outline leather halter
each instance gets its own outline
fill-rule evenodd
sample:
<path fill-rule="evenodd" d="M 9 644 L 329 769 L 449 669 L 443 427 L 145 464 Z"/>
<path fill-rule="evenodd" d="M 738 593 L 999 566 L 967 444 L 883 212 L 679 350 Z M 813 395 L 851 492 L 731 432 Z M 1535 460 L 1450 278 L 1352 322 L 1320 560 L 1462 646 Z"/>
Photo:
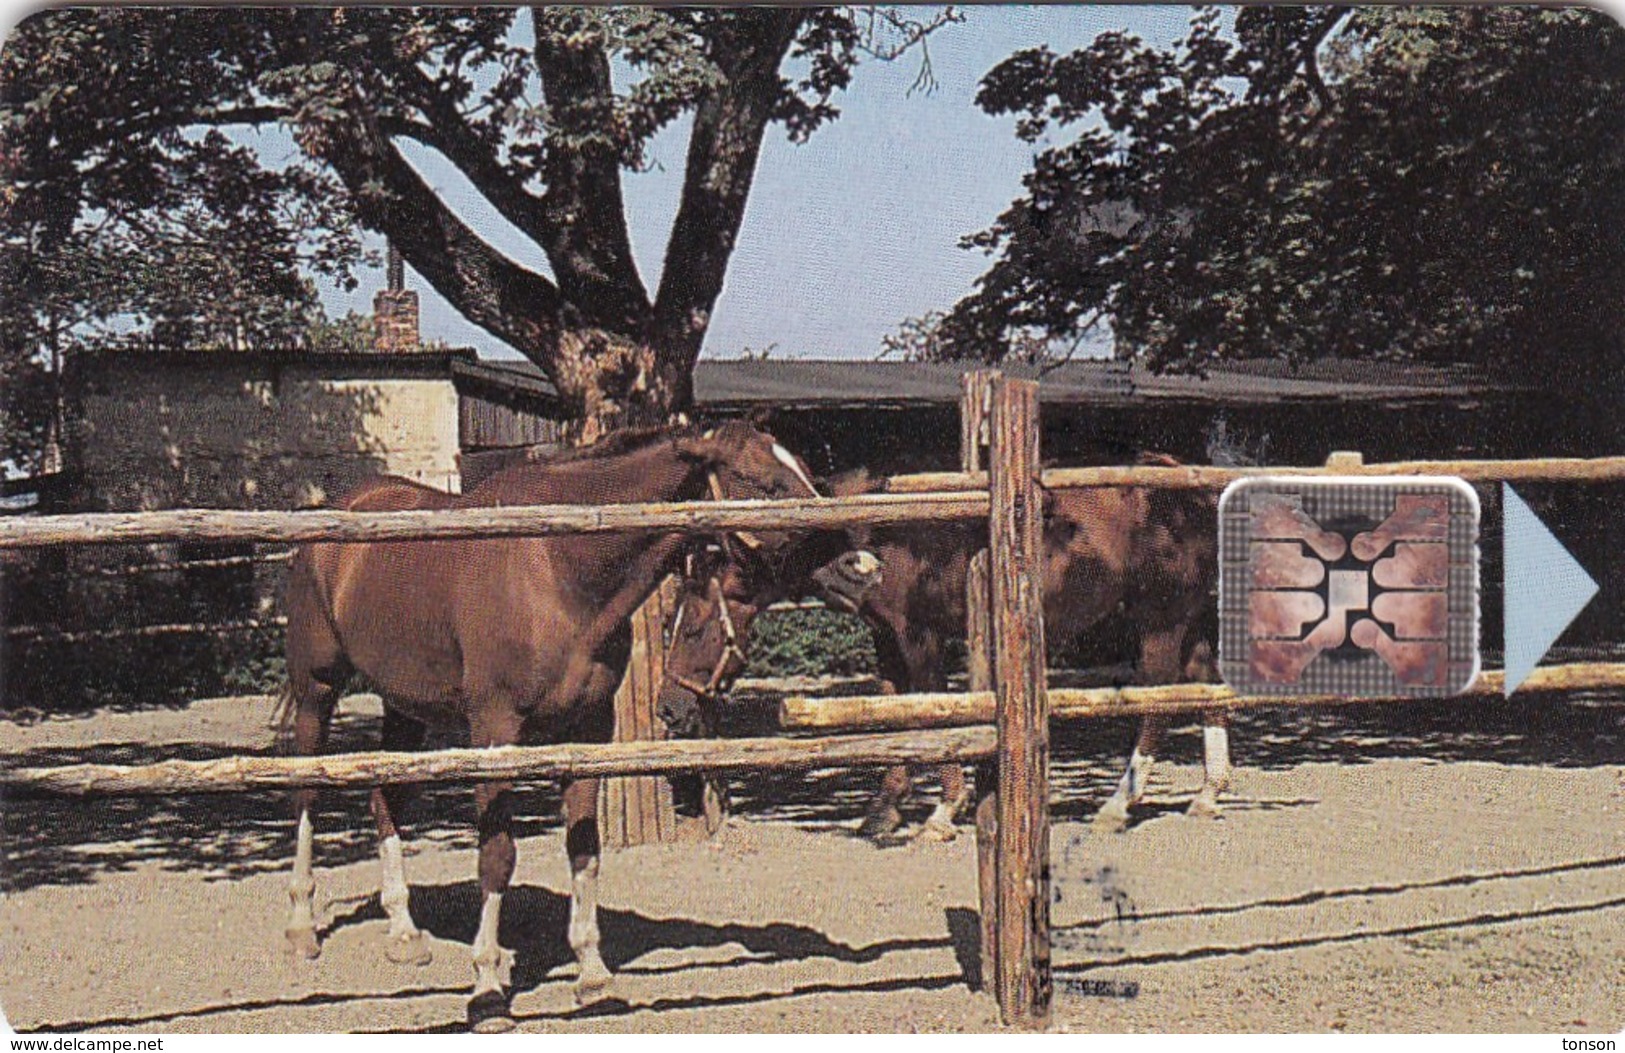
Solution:
<path fill-rule="evenodd" d="M 694 694 L 698 700 L 710 702 L 714 700 L 728 678 L 727 671 L 731 659 L 737 659 L 741 667 L 749 660 L 743 650 L 718 573 L 713 572 L 707 579 L 707 594 L 715 601 L 724 636 L 724 647 L 704 685 L 686 676 L 675 674 L 668 665 L 664 671 L 664 679 Z M 764 546 L 762 539 L 749 531 L 737 530 L 718 534 L 717 543 L 730 561 L 739 563 L 730 541 L 735 539 L 751 552 L 759 552 Z M 717 473 L 714 467 L 706 472 L 712 500 L 721 501 L 728 499 Z M 678 608 L 671 630 L 672 645 L 675 646 L 686 610 L 687 596 Z M 685 577 L 692 580 L 692 553 Z"/>
<path fill-rule="evenodd" d="M 713 468 L 708 471 L 708 483 L 713 500 L 720 502 L 727 499 L 716 470 Z M 742 530 L 731 531 L 732 536 L 736 537 L 748 548 L 754 551 L 760 549 L 764 544 L 758 536 L 748 531 Z M 730 535 L 726 533 L 722 535 L 726 549 L 726 539 Z"/>
<path fill-rule="evenodd" d="M 740 645 L 738 634 L 718 575 L 714 573 L 708 577 L 708 594 L 715 602 L 724 637 L 723 649 L 704 684 L 673 672 L 668 665 L 664 671 L 664 679 L 695 695 L 699 701 L 714 701 L 719 691 L 724 689 L 729 678 L 728 671 L 730 660 L 737 659 L 741 667 L 749 660 Z M 686 609 L 686 596 L 673 622 L 672 638 L 675 645 Z"/>
<path fill-rule="evenodd" d="M 707 592 L 715 602 L 724 635 L 724 647 L 704 685 L 688 677 L 676 674 L 666 667 L 663 679 L 692 693 L 699 701 L 712 702 L 729 679 L 727 671 L 731 660 L 737 659 L 741 670 L 749 660 L 743 649 L 718 574 L 712 573 L 708 579 Z M 721 548 L 731 562 L 738 564 L 742 562 L 734 553 L 730 540 L 736 540 L 752 553 L 759 555 L 766 546 L 762 538 L 746 529 L 719 533 L 718 540 Z M 715 467 L 707 471 L 708 488 L 714 501 L 728 500 Z M 675 645 L 686 609 L 686 595 L 672 624 L 672 641 Z M 818 494 L 813 487 L 814 498 Z"/>

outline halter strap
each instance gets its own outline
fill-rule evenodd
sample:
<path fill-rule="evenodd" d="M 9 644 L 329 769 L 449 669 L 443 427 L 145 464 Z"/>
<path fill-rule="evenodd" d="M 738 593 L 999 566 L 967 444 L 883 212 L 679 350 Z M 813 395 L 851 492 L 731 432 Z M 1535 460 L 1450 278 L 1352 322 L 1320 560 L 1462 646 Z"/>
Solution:
<path fill-rule="evenodd" d="M 737 659 L 742 668 L 749 660 L 740 645 L 737 630 L 729 610 L 727 596 L 723 593 L 719 577 L 713 573 L 708 580 L 708 593 L 717 605 L 718 617 L 723 630 L 724 646 L 706 682 L 702 684 L 688 677 L 673 673 L 669 668 L 665 670 L 665 679 L 689 691 L 702 700 L 709 701 L 714 699 L 728 677 L 727 670 L 731 659 Z M 686 597 L 679 609 L 673 624 L 673 641 L 674 645 L 686 610 Z"/>
<path fill-rule="evenodd" d="M 738 538 L 746 547 L 754 551 L 761 548 L 764 544 L 760 538 L 751 532 L 743 530 L 737 530 L 724 534 L 724 538 L 730 535 Z M 709 487 L 713 500 L 721 502 L 727 499 L 726 495 L 722 488 L 720 480 L 715 468 L 710 468 L 707 474 Z"/>

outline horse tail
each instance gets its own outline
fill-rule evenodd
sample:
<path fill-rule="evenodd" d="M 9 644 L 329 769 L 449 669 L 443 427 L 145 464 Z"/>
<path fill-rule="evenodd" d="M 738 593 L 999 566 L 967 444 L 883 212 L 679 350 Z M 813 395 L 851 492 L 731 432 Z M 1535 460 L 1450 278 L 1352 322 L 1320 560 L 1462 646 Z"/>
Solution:
<path fill-rule="evenodd" d="M 297 707 L 292 681 L 285 682 L 277 696 L 271 719 L 271 726 L 276 730 L 276 742 L 278 754 L 289 755 L 293 752 L 293 730 Z"/>

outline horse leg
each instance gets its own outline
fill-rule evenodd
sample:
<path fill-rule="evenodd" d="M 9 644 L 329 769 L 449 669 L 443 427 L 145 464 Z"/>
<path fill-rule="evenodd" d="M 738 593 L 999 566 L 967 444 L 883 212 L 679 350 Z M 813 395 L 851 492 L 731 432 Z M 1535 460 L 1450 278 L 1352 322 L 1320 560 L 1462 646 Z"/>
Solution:
<path fill-rule="evenodd" d="M 567 824 L 566 846 L 571 872 L 571 892 L 568 939 L 580 967 L 574 993 L 577 1005 L 587 1005 L 602 1000 L 613 978 L 599 951 L 600 937 L 597 913 L 597 884 L 600 867 L 600 840 L 596 817 L 599 795 L 599 781 L 596 777 L 570 781 L 563 793 Z"/>
<path fill-rule="evenodd" d="M 481 783 L 475 790 L 479 839 L 479 882 L 482 896 L 479 926 L 471 948 L 475 979 L 474 987 L 467 1009 L 469 1024 L 474 1031 L 484 1033 L 504 1032 L 513 1029 L 514 1022 L 509 1014 L 508 998 L 499 975 L 503 953 L 498 940 L 501 903 L 515 868 L 516 851 L 511 832 L 513 797 L 512 783 Z M 480 742 L 481 747 L 499 744 L 494 742 Z"/>
<path fill-rule="evenodd" d="M 945 762 L 937 768 L 942 797 L 923 827 L 919 836 L 942 841 L 953 841 L 957 836 L 956 822 L 970 802 L 970 793 L 963 767 L 957 762 Z"/>
<path fill-rule="evenodd" d="M 479 850 L 478 873 L 482 901 L 479 925 L 470 952 L 476 979 L 467 1008 L 468 1023 L 474 1031 L 483 1033 L 504 1032 L 513 1029 L 507 994 L 499 974 L 503 958 L 498 936 L 502 900 L 512 878 L 516 861 L 516 849 L 511 830 L 514 795 L 510 782 L 479 783 L 475 789 Z M 517 743 L 523 722 L 517 712 L 504 706 L 484 692 L 470 691 L 470 744 L 477 749 Z"/>
<path fill-rule="evenodd" d="M 1130 809 L 1143 798 L 1166 723 L 1166 718 L 1153 716 L 1143 719 L 1131 757 L 1113 795 L 1100 810 L 1093 821 L 1096 829 L 1108 832 L 1121 832 L 1126 828 Z"/>
<path fill-rule="evenodd" d="M 900 807 L 912 788 L 912 774 L 907 765 L 897 764 L 885 769 L 880 789 L 870 803 L 859 828 L 860 836 L 875 839 L 884 838 L 898 829 L 902 823 Z M 882 694 L 897 694 L 897 681 L 891 676 L 885 675 L 893 662 L 888 662 L 888 648 L 884 645 L 891 640 L 886 634 L 876 632 L 876 648 L 881 654 L 882 678 L 879 689 Z"/>
<path fill-rule="evenodd" d="M 955 825 L 959 816 L 969 804 L 970 794 L 962 765 L 957 762 L 945 762 L 936 767 L 941 797 L 919 833 L 920 837 L 944 842 L 954 840 L 957 836 Z M 946 678 L 943 669 L 940 642 L 934 637 L 927 637 L 905 655 L 911 673 L 910 682 L 923 691 L 943 691 L 946 687 Z"/>
<path fill-rule="evenodd" d="M 388 934 L 385 953 L 389 960 L 398 964 L 427 965 L 432 959 L 432 953 L 423 934 L 414 923 L 409 910 L 409 891 L 405 876 L 401 837 L 395 820 L 403 813 L 413 789 L 409 786 L 391 785 L 373 788 L 371 795 L 371 808 L 378 829 L 381 870 L 380 901 L 388 919 Z M 420 723 L 386 708 L 383 720 L 382 748 L 387 751 L 410 751 L 420 749 L 427 729 Z"/>
<path fill-rule="evenodd" d="M 1217 796 L 1228 787 L 1231 771 L 1228 734 L 1228 713 L 1223 710 L 1213 710 L 1204 714 L 1203 736 L 1204 754 L 1204 784 L 1188 808 L 1187 815 L 1217 819 L 1222 813 L 1217 801 Z"/>
<path fill-rule="evenodd" d="M 907 765 L 897 764 L 886 769 L 879 791 L 872 800 L 860 825 L 859 832 L 861 836 L 878 839 L 888 836 L 902 825 L 900 806 L 909 794 L 912 784 L 912 773 Z"/>
<path fill-rule="evenodd" d="M 1225 710 L 1208 710 L 1203 713 L 1204 780 L 1202 788 L 1187 809 L 1187 815 L 1217 819 L 1221 813 L 1217 798 L 1229 786 L 1231 773 L 1228 731 L 1229 713 Z M 1219 678 L 1211 644 L 1205 640 L 1197 640 L 1185 665 L 1185 679 L 1194 682 L 1217 682 Z"/>
<path fill-rule="evenodd" d="M 1097 829 L 1119 833 L 1126 828 L 1130 809 L 1142 799 L 1148 786 L 1161 738 L 1167 723 L 1166 717 L 1154 716 L 1144 719 L 1128 765 L 1113 795 L 1102 808 L 1094 821 Z M 1136 678 L 1140 684 L 1151 685 L 1177 682 L 1185 666 L 1182 660 L 1186 630 L 1183 624 L 1174 627 L 1142 631 L 1140 653 Z"/>
<path fill-rule="evenodd" d="M 297 957 L 313 961 L 321 954 L 315 930 L 314 907 L 313 847 L 314 833 L 312 813 L 317 794 L 314 788 L 300 788 L 291 795 L 296 823 L 296 851 L 288 888 L 290 912 L 285 934 L 288 949 Z M 308 677 L 296 677 L 289 684 L 294 755 L 315 756 L 325 747 L 330 719 L 339 693 L 339 688 Z"/>

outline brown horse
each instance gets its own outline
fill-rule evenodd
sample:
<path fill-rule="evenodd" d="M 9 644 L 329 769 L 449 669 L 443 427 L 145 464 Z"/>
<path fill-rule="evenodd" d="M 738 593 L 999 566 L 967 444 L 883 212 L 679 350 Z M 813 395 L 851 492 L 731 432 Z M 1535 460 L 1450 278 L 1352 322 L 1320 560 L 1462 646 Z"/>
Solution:
<path fill-rule="evenodd" d="M 1211 592 L 1216 575 L 1217 502 L 1210 494 L 1119 487 L 1064 490 L 1047 495 L 1044 582 L 1045 635 L 1052 647 L 1067 645 L 1120 612 L 1139 639 L 1136 681 L 1147 684 L 1216 679 L 1211 640 Z M 821 585 L 835 585 L 837 605 L 856 610 L 873 629 L 881 677 L 897 692 L 944 690 L 944 644 L 965 633 L 965 586 L 970 555 L 986 544 L 985 524 L 967 522 L 904 524 L 850 531 L 850 547 L 878 555 L 883 570 L 877 577 L 858 578 L 839 563 L 818 574 Z M 1149 717 L 1143 724 L 1128 770 L 1096 820 L 1107 828 L 1121 828 L 1142 792 L 1166 720 Z M 1206 781 L 1190 810 L 1196 814 L 1216 814 L 1216 798 L 1229 779 L 1228 745 L 1224 714 L 1209 715 L 1205 729 Z M 887 835 L 901 823 L 899 804 L 912 784 L 908 769 L 890 768 L 861 828 L 871 836 Z M 953 838 L 955 820 L 970 798 L 964 772 L 958 763 L 938 767 L 944 797 L 924 828 L 930 836 Z M 717 637 L 695 629 L 693 637 L 676 638 L 665 662 L 675 676 L 710 666 L 718 652 Z M 885 483 L 858 471 L 831 482 L 830 490 L 841 495 L 881 491 Z M 743 632 L 758 611 L 731 597 L 725 610 L 736 635 Z M 688 617 L 719 622 L 716 600 L 697 596 Z M 1141 463 L 1173 464 L 1161 455 L 1146 455 Z"/>
<path fill-rule="evenodd" d="M 384 748 L 415 749 L 430 726 L 466 727 L 472 746 L 610 741 L 613 721 L 612 697 L 626 670 L 631 644 L 630 616 L 680 563 L 690 543 L 681 533 L 625 532 L 537 538 L 306 545 L 292 562 L 286 597 L 288 683 L 285 719 L 298 754 L 315 754 L 322 748 L 337 697 L 354 672 L 363 674 L 385 700 Z M 702 434 L 692 429 L 623 433 L 582 451 L 500 472 L 461 497 L 394 479 L 365 486 L 343 506 L 357 511 L 563 503 L 648 502 L 718 498 L 817 496 L 803 464 L 764 432 L 732 422 Z M 515 866 L 511 783 L 481 783 L 476 787 L 482 915 L 472 949 L 475 978 L 468 1019 L 477 1030 L 504 1030 L 513 1025 L 498 974 L 499 907 Z M 611 978 L 600 954 L 596 909 L 598 779 L 568 781 L 563 792 L 572 882 L 568 939 L 581 967 L 575 993 L 582 1003 L 603 996 Z M 383 868 L 381 901 L 389 920 L 389 957 L 399 961 L 426 961 L 425 941 L 410 916 L 396 819 L 402 788 L 382 786 L 372 794 Z M 296 792 L 297 841 L 287 938 L 293 951 L 309 958 L 319 954 L 313 919 L 311 789 Z M 786 534 L 752 534 L 749 545 L 765 569 L 794 539 Z M 724 536 L 722 546 L 732 549 L 744 533 Z"/>

